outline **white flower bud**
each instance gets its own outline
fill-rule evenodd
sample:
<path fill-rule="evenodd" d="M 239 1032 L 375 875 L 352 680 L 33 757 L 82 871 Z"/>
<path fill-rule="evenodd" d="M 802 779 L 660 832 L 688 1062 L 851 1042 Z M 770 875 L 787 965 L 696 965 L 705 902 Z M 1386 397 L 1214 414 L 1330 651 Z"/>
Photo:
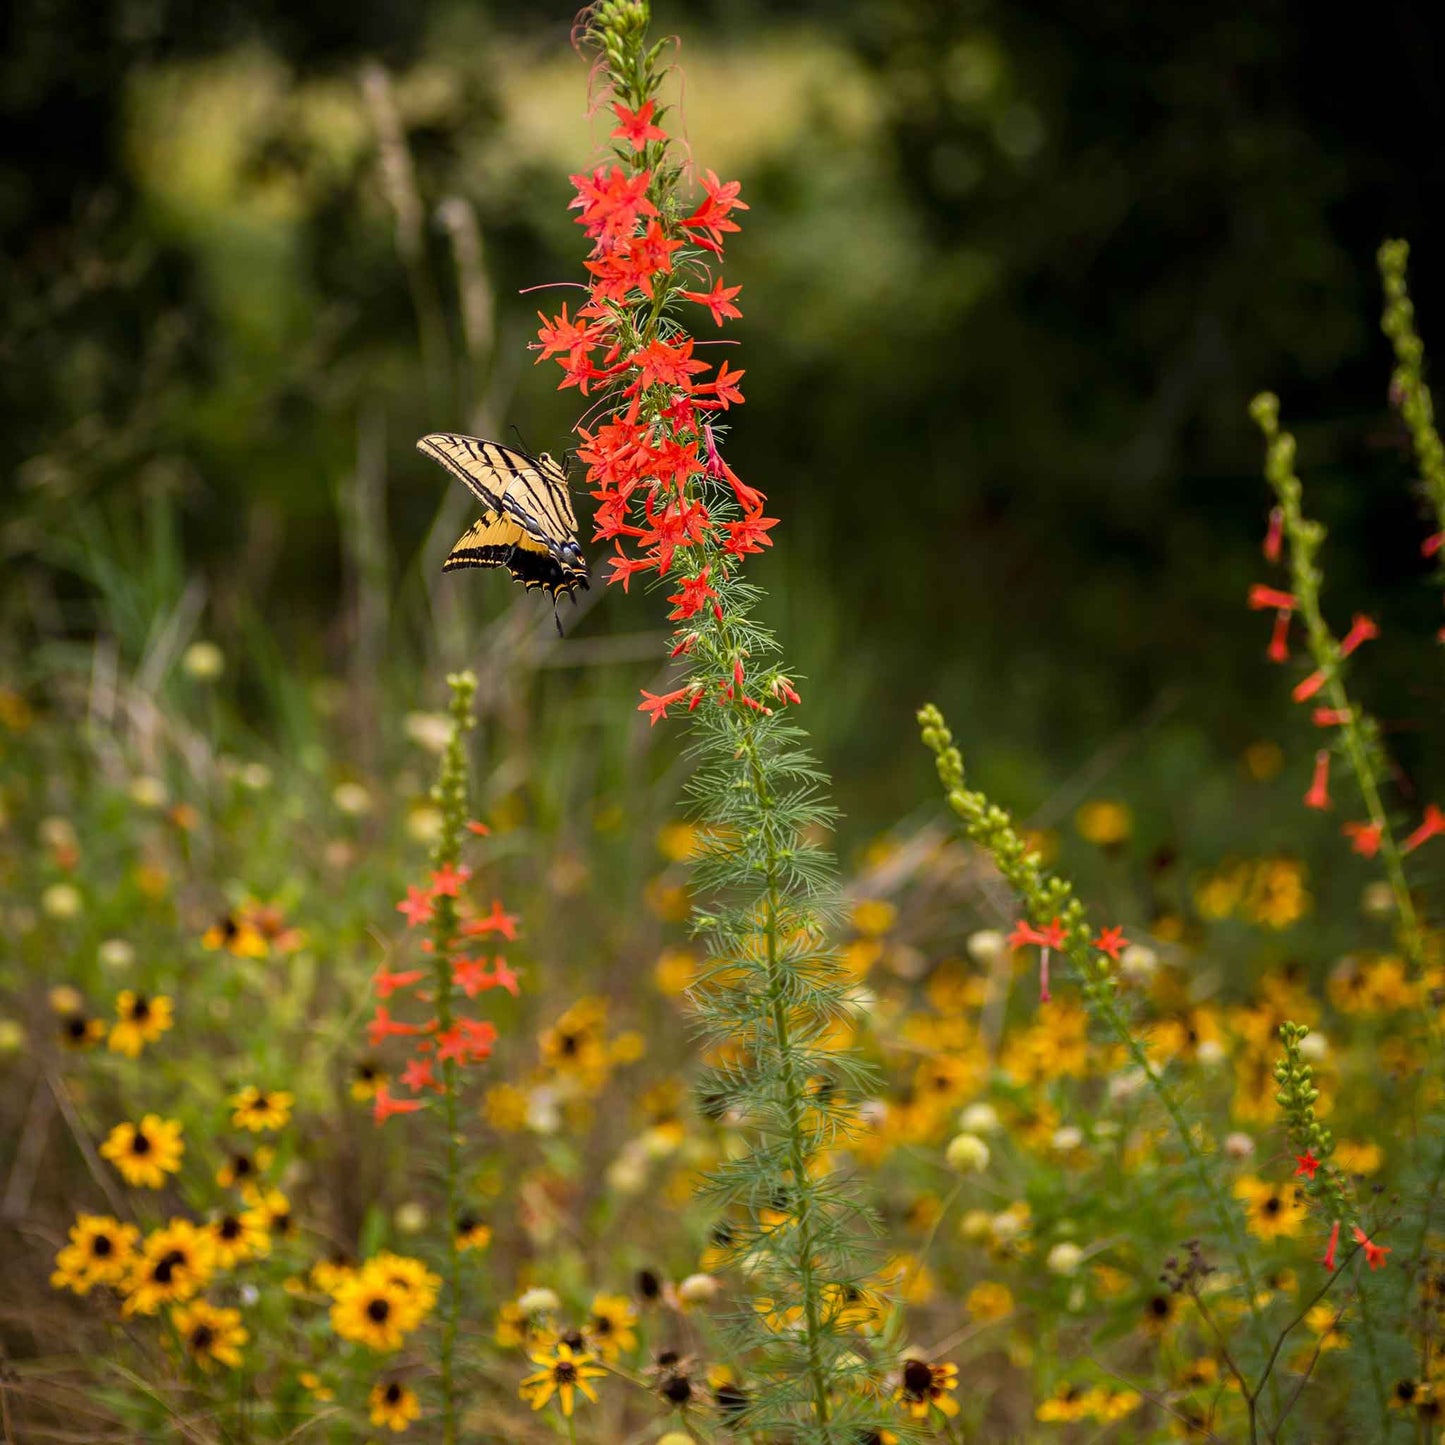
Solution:
<path fill-rule="evenodd" d="M 1046 1259 L 1047 1268 L 1053 1273 L 1064 1276 L 1074 1275 L 1083 1259 L 1083 1251 L 1077 1244 L 1067 1241 L 1055 1245 L 1050 1251 Z"/>
<path fill-rule="evenodd" d="M 984 1140 L 971 1133 L 960 1133 L 948 1144 L 945 1157 L 949 1166 L 961 1173 L 984 1172 L 988 1167 L 990 1160 L 990 1149 Z"/>

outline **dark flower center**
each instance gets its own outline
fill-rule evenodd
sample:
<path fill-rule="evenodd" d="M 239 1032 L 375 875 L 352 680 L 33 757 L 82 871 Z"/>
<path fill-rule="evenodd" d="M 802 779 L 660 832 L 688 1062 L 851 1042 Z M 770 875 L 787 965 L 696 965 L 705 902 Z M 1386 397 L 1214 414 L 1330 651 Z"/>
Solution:
<path fill-rule="evenodd" d="M 151 1152 L 152 1143 L 145 1131 L 137 1131 L 134 1135 L 130 1151 L 135 1155 L 144 1156 Z"/>
<path fill-rule="evenodd" d="M 1170 1312 L 1170 1302 L 1166 1296 L 1155 1296 L 1150 1299 L 1147 1307 L 1148 1313 L 1158 1319 L 1166 1318 Z"/>
<path fill-rule="evenodd" d="M 570 1361 L 559 1360 L 554 1367 L 553 1373 L 555 1381 L 559 1384 L 573 1383 L 577 1376 L 576 1366 Z"/>
<path fill-rule="evenodd" d="M 661 1280 L 655 1272 L 649 1269 L 643 1269 L 638 1272 L 636 1281 L 638 1293 L 645 1300 L 652 1301 L 658 1299 L 661 1293 Z"/>
<path fill-rule="evenodd" d="M 670 1374 L 664 1380 L 660 1388 L 660 1392 L 664 1399 L 676 1406 L 681 1406 L 687 1403 L 692 1395 L 692 1388 L 686 1374 Z"/>
<path fill-rule="evenodd" d="M 209 1324 L 201 1324 L 194 1329 L 190 1337 L 191 1348 L 198 1353 L 207 1352 L 215 1341 L 214 1331 Z"/>
<path fill-rule="evenodd" d="M 223 1217 L 218 1226 L 218 1234 L 221 1239 L 228 1241 L 234 1240 L 242 1235 L 242 1226 L 240 1220 L 230 1214 Z"/>
<path fill-rule="evenodd" d="M 927 1362 L 915 1359 L 911 1359 L 905 1362 L 902 1378 L 904 1394 L 913 1399 L 922 1399 L 927 1397 L 931 1390 L 933 1381 L 933 1370 Z"/>
<path fill-rule="evenodd" d="M 95 1257 L 104 1258 L 110 1256 L 114 1250 L 114 1243 L 108 1235 L 98 1234 L 92 1240 L 91 1245 L 92 1253 Z"/>
<path fill-rule="evenodd" d="M 136 996 L 131 1009 L 131 1017 L 133 1021 L 143 1023 L 151 1017 L 151 1006 L 146 996 L 142 994 Z"/>
<path fill-rule="evenodd" d="M 393 1381 L 388 1384 L 384 1393 L 384 1398 L 387 1404 L 392 1405 L 396 1405 L 400 1400 L 402 1396 L 402 1389 L 399 1383 Z"/>
<path fill-rule="evenodd" d="M 565 1056 L 570 1057 L 575 1055 L 579 1048 L 579 1041 L 576 1035 L 569 1033 L 565 1033 L 559 1038 L 560 1052 Z"/>
<path fill-rule="evenodd" d="M 84 1016 L 78 1015 L 73 1015 L 65 1020 L 63 1027 L 64 1035 L 73 1041 L 80 1041 L 86 1038 L 88 1031 L 88 1023 Z"/>
<path fill-rule="evenodd" d="M 154 1282 L 164 1285 L 168 1285 L 172 1282 L 176 1268 L 186 1263 L 187 1257 L 183 1250 L 173 1249 L 162 1256 L 155 1266 L 152 1275 Z"/>
<path fill-rule="evenodd" d="M 390 1314 L 390 1304 L 388 1300 L 379 1297 L 373 1299 L 367 1304 L 366 1313 L 369 1319 L 377 1324 L 385 1323 Z"/>
<path fill-rule="evenodd" d="M 1277 1196 L 1272 1195 L 1265 1202 L 1263 1206 L 1263 1212 L 1269 1216 L 1274 1216 L 1280 1213 L 1283 1207 L 1283 1201 Z"/>
<path fill-rule="evenodd" d="M 612 1332 L 613 1323 L 609 1317 L 601 1315 L 593 1315 L 591 1322 L 591 1329 L 594 1334 L 601 1336 L 607 1336 Z"/>

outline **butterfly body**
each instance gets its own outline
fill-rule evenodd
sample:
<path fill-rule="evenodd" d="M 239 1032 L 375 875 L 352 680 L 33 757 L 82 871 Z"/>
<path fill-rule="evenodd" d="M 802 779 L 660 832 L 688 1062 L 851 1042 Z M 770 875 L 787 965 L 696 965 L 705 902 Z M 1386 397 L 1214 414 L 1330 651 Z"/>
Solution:
<path fill-rule="evenodd" d="M 540 587 L 551 594 L 554 604 L 563 592 L 573 596 L 577 587 L 589 587 L 586 568 L 576 536 L 577 520 L 563 469 L 545 453 L 536 457 L 486 440 L 453 433 L 432 433 L 418 440 L 417 448 L 458 476 L 483 506 L 483 515 L 457 543 L 443 564 L 444 571 L 467 567 L 504 567 L 529 590 Z"/>

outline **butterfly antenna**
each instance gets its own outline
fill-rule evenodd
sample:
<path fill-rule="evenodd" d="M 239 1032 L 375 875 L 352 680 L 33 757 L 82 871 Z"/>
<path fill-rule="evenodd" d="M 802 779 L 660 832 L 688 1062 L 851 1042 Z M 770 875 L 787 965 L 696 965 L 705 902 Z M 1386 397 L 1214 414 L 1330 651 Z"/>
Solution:
<path fill-rule="evenodd" d="M 525 454 L 530 457 L 532 454 L 525 441 L 517 424 L 513 423 L 510 428 L 517 440 L 519 449 Z"/>

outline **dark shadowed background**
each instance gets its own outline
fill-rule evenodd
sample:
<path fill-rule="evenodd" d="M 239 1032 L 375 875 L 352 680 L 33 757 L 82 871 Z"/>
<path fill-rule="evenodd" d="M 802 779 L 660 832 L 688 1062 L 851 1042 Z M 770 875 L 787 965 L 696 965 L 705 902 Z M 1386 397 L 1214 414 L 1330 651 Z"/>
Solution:
<path fill-rule="evenodd" d="M 1402 430 L 1390 411 L 1373 252 L 1384 236 L 1406 236 L 1425 341 L 1445 336 L 1432 200 L 1441 194 L 1441 18 L 1422 5 L 1386 0 L 1339 27 L 1310 5 L 863 2 L 659 5 L 661 23 L 682 33 L 677 93 L 697 163 L 740 178 L 751 209 L 728 261 L 746 316 L 734 329 L 748 375 L 730 456 L 784 520 L 758 570 L 809 701 L 808 716 L 858 837 L 930 796 L 910 714 L 927 697 L 945 705 L 983 778 L 1010 802 L 1058 819 L 1087 787 L 1132 795 L 1149 841 L 1195 830 L 1231 842 L 1246 745 L 1267 737 L 1285 748 L 1269 816 L 1296 824 L 1313 744 L 1263 653 L 1269 623 L 1244 609 L 1267 510 L 1248 398 L 1271 386 L 1299 434 L 1308 508 L 1330 525 L 1328 604 L 1338 627 L 1366 606 L 1386 624 L 1364 674 L 1413 785 L 1429 785 L 1410 730 L 1441 698 L 1426 642 L 1439 620 Z M 586 66 L 569 48 L 570 12 L 532 4 L 12 0 L 0 49 L 0 368 L 4 669 L 26 685 L 98 630 L 141 652 L 162 605 L 233 658 L 238 716 L 264 737 L 287 724 L 278 676 L 339 679 L 411 702 L 508 606 L 546 612 L 492 576 L 435 577 L 438 552 L 466 520 L 463 499 L 411 447 L 423 430 L 516 429 L 534 449 L 565 447 L 579 400 L 526 353 L 534 311 L 568 295 L 519 291 L 582 274 L 567 180 L 605 135 L 586 110 Z M 607 659 L 617 717 L 657 675 L 658 598 L 610 592 L 571 625 L 569 642 Z M 576 704 L 565 664 L 541 679 L 555 710 Z"/>

